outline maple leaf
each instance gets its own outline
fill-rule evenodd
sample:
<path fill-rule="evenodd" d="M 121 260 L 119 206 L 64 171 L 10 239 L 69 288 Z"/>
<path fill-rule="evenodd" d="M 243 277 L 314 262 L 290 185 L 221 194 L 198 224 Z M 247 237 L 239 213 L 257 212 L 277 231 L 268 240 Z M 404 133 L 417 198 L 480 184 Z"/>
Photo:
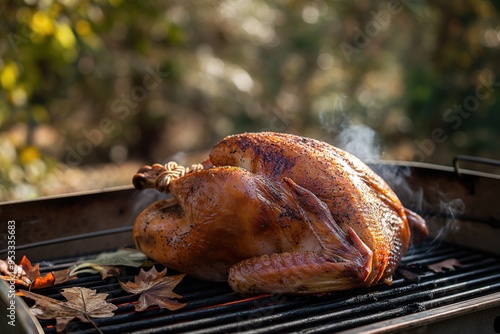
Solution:
<path fill-rule="evenodd" d="M 134 294 L 140 294 L 138 302 L 135 306 L 135 311 L 144 311 L 148 306 L 157 305 L 161 308 L 166 308 L 170 310 L 178 310 L 186 305 L 170 298 L 183 298 L 172 291 L 177 285 L 184 278 L 185 274 L 170 276 L 165 277 L 167 270 L 166 268 L 159 273 L 154 266 L 148 271 L 141 269 L 138 275 L 134 277 L 134 282 L 130 281 L 126 283 L 120 282 L 120 284 L 125 291 Z"/>
<path fill-rule="evenodd" d="M 68 301 L 62 301 L 41 295 L 28 291 L 18 291 L 19 295 L 35 300 L 35 305 L 31 307 L 32 312 L 37 318 L 46 320 L 51 319 L 56 319 L 56 330 L 59 332 L 63 331 L 71 320 L 77 318 L 84 322 L 90 322 L 99 331 L 96 324 L 89 318 L 105 318 L 114 316 L 113 311 L 117 309 L 117 306 L 104 300 L 109 295 L 101 293 L 97 294 L 95 290 L 79 287 L 73 287 L 61 290 L 61 293 Z"/>
<path fill-rule="evenodd" d="M 442 269 L 455 270 L 455 267 L 461 267 L 462 265 L 458 260 L 454 258 L 451 258 L 440 262 L 429 265 L 428 266 L 429 269 L 436 273 L 443 272 L 445 271 Z"/>

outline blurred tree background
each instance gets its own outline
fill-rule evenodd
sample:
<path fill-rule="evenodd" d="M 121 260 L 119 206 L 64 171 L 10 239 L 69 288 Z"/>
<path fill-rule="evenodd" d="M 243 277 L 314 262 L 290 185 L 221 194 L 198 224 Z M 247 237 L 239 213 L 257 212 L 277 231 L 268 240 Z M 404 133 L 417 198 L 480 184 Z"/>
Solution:
<path fill-rule="evenodd" d="M 0 2 L 0 45 L 0 200 L 9 200 L 128 184 L 136 169 L 145 163 L 165 162 L 173 157 L 181 163 L 192 163 L 205 154 L 213 144 L 226 135 L 239 132 L 269 130 L 295 133 L 320 139 L 351 149 L 363 158 L 421 161 L 449 165 L 454 154 L 465 154 L 500 159 L 500 112 L 493 112 L 500 107 L 500 19 L 498 2 L 483 0 L 432 1 L 414 0 L 301 1 L 285 0 L 271 2 L 256 0 L 129 1 L 125 0 L 19 0 Z"/>

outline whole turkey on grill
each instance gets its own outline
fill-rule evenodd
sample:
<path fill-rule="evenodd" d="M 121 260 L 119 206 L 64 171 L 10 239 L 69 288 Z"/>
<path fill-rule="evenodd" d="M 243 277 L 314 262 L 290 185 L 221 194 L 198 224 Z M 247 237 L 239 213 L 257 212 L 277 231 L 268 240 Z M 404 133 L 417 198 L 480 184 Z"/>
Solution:
<path fill-rule="evenodd" d="M 134 177 L 134 185 L 138 188 L 153 187 L 171 192 L 172 198 L 153 203 L 137 217 L 134 224 L 133 235 L 137 247 L 151 258 L 167 266 L 204 280 L 227 281 L 235 291 L 246 294 L 263 293 L 289 293 L 300 294 L 329 292 L 390 282 L 400 260 L 408 248 L 412 234 L 417 243 L 428 234 L 425 221 L 418 215 L 404 208 L 395 194 L 383 180 L 356 157 L 324 142 L 289 134 L 262 132 L 228 136 L 215 145 L 202 169 L 169 180 L 168 186 L 160 181 L 166 169 L 159 165 L 142 167 Z"/>

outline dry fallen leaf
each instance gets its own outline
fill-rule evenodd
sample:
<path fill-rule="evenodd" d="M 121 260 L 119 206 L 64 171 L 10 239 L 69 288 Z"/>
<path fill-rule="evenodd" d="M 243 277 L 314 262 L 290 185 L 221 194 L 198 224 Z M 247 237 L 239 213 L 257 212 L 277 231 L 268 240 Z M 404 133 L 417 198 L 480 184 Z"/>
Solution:
<path fill-rule="evenodd" d="M 84 262 L 90 262 L 95 264 L 113 266 L 121 266 L 139 267 L 148 259 L 145 254 L 135 249 L 126 248 L 122 248 L 116 251 L 103 253 L 99 255 L 93 259 L 87 260 Z"/>
<path fill-rule="evenodd" d="M 54 276 L 55 282 L 54 280 L 54 285 L 56 285 L 61 284 L 70 280 L 79 278 L 74 275 L 70 275 L 70 268 L 66 268 L 66 269 L 59 270 L 57 271 L 53 271 L 52 273 Z"/>
<path fill-rule="evenodd" d="M 26 277 L 32 281 L 36 280 L 35 279 L 40 277 L 39 265 L 38 263 L 34 266 L 32 266 L 30 260 L 25 256 L 23 256 L 19 264 L 22 267 L 26 274 Z"/>
<path fill-rule="evenodd" d="M 30 261 L 25 255 L 21 260 L 19 265 L 25 270 L 27 278 L 31 281 L 30 289 L 37 289 L 52 286 L 54 285 L 55 280 L 54 276 L 52 272 L 48 273 L 44 276 L 42 278 L 39 270 L 39 266 L 38 262 L 35 266 L 32 266 Z"/>
<path fill-rule="evenodd" d="M 79 287 L 74 287 L 61 290 L 61 293 L 68 301 L 62 301 L 27 291 L 21 291 L 17 294 L 35 300 L 35 305 L 31 307 L 32 312 L 37 318 L 46 320 L 56 318 L 56 329 L 59 333 L 64 330 L 69 322 L 75 318 L 77 318 L 84 322 L 90 322 L 97 330 L 97 325 L 89 318 L 105 318 L 114 316 L 113 311 L 117 309 L 117 306 L 105 301 L 108 294 L 97 294 L 95 290 Z"/>
<path fill-rule="evenodd" d="M 28 286 L 33 282 L 26 277 L 26 273 L 22 267 L 14 263 L 12 259 L 6 260 L 0 260 L 0 278 L 6 281 L 14 281 L 16 285 Z"/>
<path fill-rule="evenodd" d="M 186 305 L 170 298 L 183 298 L 172 291 L 177 285 L 184 278 L 185 274 L 170 276 L 165 277 L 167 270 L 166 268 L 159 273 L 154 266 L 147 272 L 142 269 L 134 279 L 134 283 L 130 281 L 126 283 L 120 282 L 120 284 L 125 291 L 135 294 L 141 294 L 139 298 L 138 302 L 135 306 L 135 311 L 144 311 L 148 306 L 157 305 L 161 308 L 166 308 L 170 310 L 178 310 Z"/>
<path fill-rule="evenodd" d="M 54 276 L 52 272 L 47 273 L 44 277 L 41 276 L 38 263 L 33 267 L 29 259 L 24 255 L 19 264 L 20 265 L 15 265 L 7 266 L 8 262 L 1 260 L 0 266 L 0 270 L 5 276 L 0 277 L 5 280 L 11 280 L 13 277 L 17 285 L 22 285 L 31 289 L 37 289 L 46 287 L 54 285 L 55 280 Z"/>
<path fill-rule="evenodd" d="M 461 267 L 462 265 L 457 259 L 453 258 L 452 258 L 434 264 L 428 265 L 429 270 L 430 270 L 436 273 L 443 272 L 444 270 L 442 269 L 455 270 L 455 267 Z"/>
<path fill-rule="evenodd" d="M 74 276 L 85 273 L 94 274 L 100 273 L 102 279 L 105 279 L 111 276 L 115 276 L 120 274 L 122 266 L 116 266 L 100 265 L 95 263 L 89 262 L 85 262 L 74 266 L 70 268 L 70 275 Z"/>
<path fill-rule="evenodd" d="M 85 273 L 95 274 L 100 273 L 103 280 L 104 279 L 110 276 L 117 276 L 120 272 L 121 266 L 139 267 L 147 260 L 147 256 L 141 252 L 134 249 L 123 248 L 113 252 L 103 253 L 93 259 L 86 260 L 85 262 L 75 264 L 71 267 L 70 274 L 71 276 Z"/>

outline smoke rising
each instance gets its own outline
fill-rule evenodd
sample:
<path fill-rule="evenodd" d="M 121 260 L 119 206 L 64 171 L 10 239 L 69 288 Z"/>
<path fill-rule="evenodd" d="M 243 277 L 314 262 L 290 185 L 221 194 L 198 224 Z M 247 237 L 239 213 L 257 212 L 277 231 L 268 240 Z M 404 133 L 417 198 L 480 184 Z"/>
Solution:
<path fill-rule="evenodd" d="M 336 146 L 354 155 L 369 165 L 380 176 L 386 181 L 395 192 L 406 207 L 422 215 L 427 222 L 432 232 L 433 238 L 430 245 L 438 245 L 448 234 L 457 232 L 460 228 L 460 224 L 458 217 L 464 212 L 465 208 L 463 201 L 458 198 L 452 198 L 436 186 L 431 189 L 425 189 L 420 185 L 412 181 L 412 169 L 407 162 L 399 163 L 385 163 L 381 164 L 381 152 L 383 151 L 377 133 L 371 128 L 365 125 L 358 124 L 354 125 L 351 124 L 343 128 L 337 135 L 334 142 Z M 436 203 L 429 203 L 426 199 L 426 192 L 428 196 L 437 194 L 439 196 L 431 196 L 439 199 Z M 436 220 L 440 220 L 438 224 L 432 223 Z"/>
<path fill-rule="evenodd" d="M 458 220 L 459 216 L 465 212 L 465 205 L 461 199 L 457 198 L 450 200 L 446 198 L 444 194 L 440 192 L 442 198 L 440 204 L 440 209 L 441 219 L 443 219 L 443 223 L 441 227 L 434 232 L 435 236 L 433 242 L 439 241 L 443 239 L 447 234 L 452 233 L 457 233 L 460 229 L 460 223 Z"/>
<path fill-rule="evenodd" d="M 373 129 L 365 125 L 358 124 L 356 125 L 351 125 L 345 128 L 338 134 L 337 141 L 337 146 L 342 149 L 354 155 L 365 162 L 380 160 L 380 146 L 377 134 Z"/>

